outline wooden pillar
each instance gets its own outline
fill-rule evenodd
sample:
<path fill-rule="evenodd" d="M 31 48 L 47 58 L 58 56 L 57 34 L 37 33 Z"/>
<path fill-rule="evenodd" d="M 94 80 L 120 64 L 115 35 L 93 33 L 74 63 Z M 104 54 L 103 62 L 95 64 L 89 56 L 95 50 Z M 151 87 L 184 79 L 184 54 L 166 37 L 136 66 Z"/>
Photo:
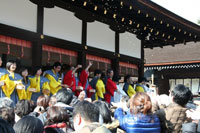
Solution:
<path fill-rule="evenodd" d="M 170 87 L 169 84 L 169 78 L 165 75 L 167 72 L 162 70 L 160 71 L 156 71 L 155 74 L 157 78 L 155 84 L 157 85 L 158 89 L 158 93 L 159 95 L 163 94 L 167 94 L 168 96 Z"/>
<path fill-rule="evenodd" d="M 42 44 L 39 40 L 38 42 L 32 42 L 32 66 L 41 66 L 42 64 Z"/>
<path fill-rule="evenodd" d="M 115 75 L 119 75 L 119 56 L 120 58 L 119 49 L 119 33 L 117 32 L 115 32 L 115 57 L 116 58 L 112 59 L 112 66 L 111 66 L 113 70 Z"/>
<path fill-rule="evenodd" d="M 112 63 L 112 66 L 111 66 L 114 72 L 114 76 L 115 75 L 119 76 L 119 58 L 115 58 L 117 59 L 113 59 L 111 63 Z"/>
<path fill-rule="evenodd" d="M 40 39 L 43 39 L 43 28 L 44 12 L 44 7 L 38 6 L 37 7 L 37 32 L 40 36 L 40 38 L 34 42 L 32 42 L 32 66 L 41 66 L 42 64 L 42 40 Z"/>
<path fill-rule="evenodd" d="M 140 78 L 144 76 L 144 42 L 145 41 L 141 40 L 141 60 L 142 62 L 139 66 L 139 72 L 138 70 L 139 77 L 137 78 Z"/>
<path fill-rule="evenodd" d="M 44 15 L 44 7 L 40 6 L 37 6 L 37 33 L 41 33 L 42 35 L 43 31 L 43 27 Z"/>
<path fill-rule="evenodd" d="M 1 57 L 3 62 L 2 65 L 5 69 L 7 61 L 7 54 L 2 54 L 2 56 Z"/>
<path fill-rule="evenodd" d="M 87 42 L 87 22 L 83 20 L 82 21 L 82 43 L 81 41 L 82 46 L 82 50 L 78 52 L 78 62 L 77 63 L 82 65 L 84 69 L 86 66 L 86 56 L 87 44 L 86 46 Z"/>

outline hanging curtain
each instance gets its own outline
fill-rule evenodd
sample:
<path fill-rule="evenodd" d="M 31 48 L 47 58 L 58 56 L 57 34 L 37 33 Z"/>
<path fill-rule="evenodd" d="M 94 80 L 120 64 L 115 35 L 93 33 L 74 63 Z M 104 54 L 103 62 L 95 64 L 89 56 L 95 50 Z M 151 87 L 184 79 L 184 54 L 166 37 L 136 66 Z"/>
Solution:
<path fill-rule="evenodd" d="M 64 64 L 75 65 L 77 64 L 77 52 L 69 50 L 59 48 L 50 46 L 48 45 L 43 45 L 42 50 L 43 48 L 43 56 L 42 61 L 43 59 L 43 65 L 45 65 L 47 63 L 53 63 L 57 61 L 58 61 Z"/>
<path fill-rule="evenodd" d="M 120 70 L 120 75 L 123 75 L 124 76 L 129 74 L 133 76 L 138 76 L 138 66 L 137 65 L 124 62 L 119 62 Z"/>
<path fill-rule="evenodd" d="M 86 55 L 87 65 L 90 60 L 91 62 L 92 60 L 93 64 L 91 68 L 91 71 L 95 71 L 95 69 L 99 69 L 103 71 L 108 70 L 106 69 L 111 68 L 111 60 L 106 58 L 101 57 L 88 54 Z"/>
<path fill-rule="evenodd" d="M 0 45 L 1 43 L 0 47 L 1 51 L 0 52 L 2 54 L 7 54 L 18 57 L 23 58 L 31 59 L 32 55 L 32 53 L 31 49 L 32 45 L 30 41 L 23 40 L 7 36 L 1 35 L 0 36 Z"/>

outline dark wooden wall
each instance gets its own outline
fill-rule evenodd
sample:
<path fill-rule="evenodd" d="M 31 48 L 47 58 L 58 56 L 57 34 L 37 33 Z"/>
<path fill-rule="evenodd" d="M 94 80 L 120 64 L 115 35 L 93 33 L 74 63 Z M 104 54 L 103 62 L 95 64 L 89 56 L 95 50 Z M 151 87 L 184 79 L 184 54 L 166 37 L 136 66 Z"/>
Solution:
<path fill-rule="evenodd" d="M 159 90 L 159 94 L 169 94 L 169 87 L 170 89 L 169 83 L 169 79 L 178 79 L 195 78 L 200 78 L 200 68 L 189 68 L 187 69 L 170 69 L 158 71 L 155 71 L 155 75 L 154 73 L 156 79 L 155 80 L 155 84 L 158 86 Z"/>
<path fill-rule="evenodd" d="M 112 63 L 112 69 L 113 69 L 115 73 L 119 74 L 119 63 L 120 61 L 127 62 L 133 64 L 135 64 L 139 66 L 139 76 L 143 76 L 143 68 L 144 70 L 143 64 L 144 56 L 140 56 L 143 58 L 141 59 L 140 59 L 119 54 L 119 33 L 115 32 L 115 52 L 112 52 L 96 48 L 91 47 L 86 45 L 87 43 L 87 22 L 83 20 L 82 21 L 82 38 L 81 45 L 74 42 L 69 41 L 57 38 L 44 35 L 43 34 L 43 30 L 44 12 L 44 8 L 38 5 L 37 10 L 37 32 L 33 32 L 14 27 L 8 25 L 2 24 L 0 24 L 0 34 L 25 40 L 33 42 L 32 43 L 32 66 L 38 66 L 42 65 L 42 45 L 45 44 L 56 47 L 66 49 L 72 50 L 78 52 L 78 64 L 82 64 L 84 68 L 86 65 L 86 54 L 90 54 L 110 59 Z M 141 51 L 142 49 L 142 55 L 144 55 L 144 51 L 142 46 Z"/>

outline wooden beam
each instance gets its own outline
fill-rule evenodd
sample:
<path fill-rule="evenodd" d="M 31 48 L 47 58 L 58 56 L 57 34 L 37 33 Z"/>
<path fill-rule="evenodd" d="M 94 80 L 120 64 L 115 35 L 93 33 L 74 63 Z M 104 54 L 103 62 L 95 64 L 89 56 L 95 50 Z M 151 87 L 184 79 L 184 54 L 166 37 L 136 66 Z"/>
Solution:
<path fill-rule="evenodd" d="M 2 54 L 1 58 L 3 63 L 2 64 L 2 65 L 5 69 L 6 65 L 7 59 L 7 54 Z"/>
<path fill-rule="evenodd" d="M 80 52 L 78 52 L 77 63 L 81 65 L 82 65 L 83 68 L 86 68 L 86 51 L 84 50 Z"/>
<path fill-rule="evenodd" d="M 24 40 L 30 41 L 34 41 L 39 39 L 40 35 L 37 33 L 25 30 L 11 26 L 3 24 L 0 24 L 0 34 L 3 35 L 12 37 Z"/>
<path fill-rule="evenodd" d="M 78 52 L 78 62 L 77 63 L 82 65 L 84 69 L 86 66 L 86 55 L 87 45 L 86 47 L 87 39 L 87 22 L 82 20 L 82 39 L 81 44 L 82 50 Z"/>
<path fill-rule="evenodd" d="M 111 66 L 114 72 L 115 77 L 116 76 L 119 76 L 120 72 L 119 74 L 119 58 L 117 56 L 115 59 L 111 60 L 111 64 L 112 62 Z"/>
<path fill-rule="evenodd" d="M 117 32 L 115 32 L 115 56 L 113 60 L 110 62 L 112 63 L 111 66 L 113 70 L 115 75 L 118 76 L 119 74 L 119 55 L 118 57 L 119 53 L 119 33 Z"/>
<path fill-rule="evenodd" d="M 101 49 L 96 48 L 89 46 L 87 46 L 87 53 L 90 54 L 97 56 L 98 56 L 110 59 L 114 59 L 115 57 L 114 53 L 112 52 Z"/>
<path fill-rule="evenodd" d="M 40 36 L 40 38 L 36 39 L 38 40 L 32 41 L 32 66 L 41 66 L 42 64 L 42 47 L 43 43 L 42 43 L 41 39 L 43 39 L 43 28 L 44 12 L 44 7 L 38 6 L 37 7 L 37 32 Z"/>
<path fill-rule="evenodd" d="M 78 43 L 69 41 L 68 40 L 60 39 L 58 38 L 45 35 L 44 34 L 44 39 L 42 40 L 43 44 L 47 44 L 47 45 L 56 47 L 64 49 L 72 50 L 77 52 L 82 50 L 82 45 Z"/>
<path fill-rule="evenodd" d="M 129 63 L 138 65 L 142 63 L 143 61 L 142 60 L 138 58 L 132 57 L 126 55 L 122 55 L 121 53 L 119 60 L 120 58 L 120 61 Z"/>
<path fill-rule="evenodd" d="M 179 79 L 194 78 L 200 78 L 200 69 L 198 68 L 191 68 L 189 69 L 185 68 L 185 69 L 183 68 L 181 69 L 171 69 L 163 70 L 159 71 L 159 74 L 164 76 L 165 77 L 169 79 Z"/>
<path fill-rule="evenodd" d="M 87 22 L 86 21 L 82 21 L 82 45 L 86 46 L 87 40 Z"/>
<path fill-rule="evenodd" d="M 33 67 L 37 66 L 41 66 L 42 64 L 42 46 L 40 41 L 35 41 L 37 42 L 32 42 L 32 65 Z"/>
<path fill-rule="evenodd" d="M 144 41 L 141 41 L 141 60 L 142 62 L 139 66 L 139 71 L 138 69 L 139 77 L 140 78 L 142 78 L 144 75 Z"/>
<path fill-rule="evenodd" d="M 120 40 L 119 33 L 117 32 L 115 32 L 115 53 L 119 53 L 119 48 L 120 50 L 119 43 L 120 43 L 119 40 L 120 42 L 119 38 Z"/>
<path fill-rule="evenodd" d="M 43 28 L 44 14 L 44 7 L 38 6 L 37 7 L 37 33 L 39 33 L 43 34 Z"/>

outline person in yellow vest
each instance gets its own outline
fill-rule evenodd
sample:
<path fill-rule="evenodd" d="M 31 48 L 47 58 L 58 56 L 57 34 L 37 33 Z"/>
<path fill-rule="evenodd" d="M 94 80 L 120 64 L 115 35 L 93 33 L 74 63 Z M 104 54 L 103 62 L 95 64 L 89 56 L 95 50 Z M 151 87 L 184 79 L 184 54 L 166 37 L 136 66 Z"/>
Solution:
<path fill-rule="evenodd" d="M 136 93 L 136 92 L 133 86 L 132 87 L 133 81 L 133 80 L 131 76 L 132 75 L 126 75 L 124 79 L 125 85 L 124 83 L 123 89 L 126 94 L 131 98 L 133 94 L 134 96 Z"/>
<path fill-rule="evenodd" d="M 1 97 L 7 97 L 11 99 L 16 104 L 18 100 L 18 97 L 16 89 L 17 90 L 21 90 L 25 89 L 25 88 L 21 81 L 22 79 L 22 78 L 19 74 L 15 73 L 16 68 L 17 66 L 16 67 L 16 62 L 11 60 L 6 63 L 6 72 L 5 70 L 6 74 L 2 76 L 1 77 L 0 81 L 4 81 L 4 85 L 1 87 L 2 91 Z"/>
<path fill-rule="evenodd" d="M 95 69 L 94 76 L 95 76 L 90 82 L 91 87 L 96 90 L 96 93 L 91 96 L 91 98 L 93 101 L 96 100 L 103 100 L 104 99 L 104 95 L 106 91 L 105 90 L 105 86 L 102 80 L 101 79 L 102 71 L 98 69 L 96 71 Z"/>
<path fill-rule="evenodd" d="M 28 99 L 27 95 L 27 91 L 30 87 L 30 81 L 28 77 L 28 69 L 24 67 L 22 67 L 21 69 L 20 67 L 19 74 L 23 77 L 22 82 L 22 84 L 26 87 L 24 89 L 18 90 L 17 91 L 18 96 L 19 100 L 25 99 L 24 100 Z"/>
<path fill-rule="evenodd" d="M 27 90 L 27 99 L 29 100 L 33 100 L 35 102 L 37 101 L 38 97 L 44 94 L 45 95 L 49 95 L 50 93 L 49 80 L 46 78 L 42 76 L 41 77 L 42 71 L 41 67 L 34 67 L 33 75 L 29 77 L 30 82 L 30 86 Z"/>
<path fill-rule="evenodd" d="M 143 77 L 139 79 L 139 83 L 137 84 L 136 85 L 136 90 L 135 88 L 136 92 L 149 92 L 150 89 L 146 86 L 147 79 L 144 77 Z"/>
<path fill-rule="evenodd" d="M 6 84 L 5 83 L 5 82 L 1 77 L 5 75 L 6 74 L 8 74 L 5 68 L 0 68 L 0 89 L 1 93 L 0 91 L 0 97 L 3 97 L 3 91 L 1 87 Z M 1 56 L 0 59 L 0 67 L 1 67 L 3 62 Z"/>
<path fill-rule="evenodd" d="M 61 64 L 59 62 L 55 62 L 52 69 L 50 70 L 48 70 L 44 72 L 44 76 L 49 80 L 49 85 L 51 94 L 54 95 L 56 93 L 58 93 L 56 92 L 62 88 L 62 87 L 67 88 L 67 85 L 65 85 L 61 84 L 62 81 L 60 79 L 61 75 L 59 73 L 61 70 Z"/>

